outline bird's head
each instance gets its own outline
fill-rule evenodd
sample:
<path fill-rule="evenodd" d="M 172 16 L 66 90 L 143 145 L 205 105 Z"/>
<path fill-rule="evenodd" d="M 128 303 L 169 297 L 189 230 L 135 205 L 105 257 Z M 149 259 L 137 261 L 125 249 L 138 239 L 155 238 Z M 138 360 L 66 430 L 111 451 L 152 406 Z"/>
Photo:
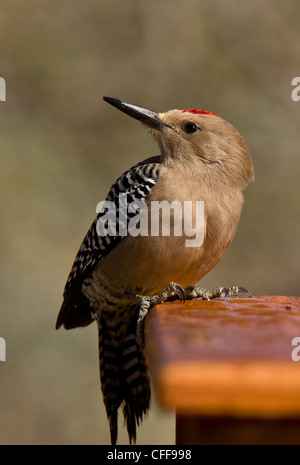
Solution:
<path fill-rule="evenodd" d="M 194 176 L 207 177 L 213 182 L 213 177 L 217 176 L 219 182 L 242 189 L 246 187 L 248 183 L 254 180 L 254 170 L 250 154 L 244 140 L 237 130 L 229 123 L 211 112 L 194 108 L 186 110 L 171 110 L 164 113 L 160 113 L 110 97 L 104 97 L 104 100 L 118 108 L 122 111 L 144 123 L 150 130 L 158 142 L 164 162 L 168 167 L 179 166 L 183 170 L 188 169 Z"/>

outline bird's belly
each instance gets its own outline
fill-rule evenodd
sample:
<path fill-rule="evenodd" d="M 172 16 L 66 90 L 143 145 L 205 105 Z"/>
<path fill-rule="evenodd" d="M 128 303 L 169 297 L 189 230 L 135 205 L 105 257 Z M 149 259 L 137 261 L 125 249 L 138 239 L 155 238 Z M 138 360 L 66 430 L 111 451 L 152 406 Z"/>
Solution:
<path fill-rule="evenodd" d="M 213 261 L 206 252 L 205 243 L 200 247 L 186 247 L 185 237 L 152 237 L 150 244 L 146 237 L 139 236 L 134 238 L 129 237 L 125 239 L 108 255 L 102 261 L 93 274 L 93 278 L 100 292 L 101 288 L 110 289 L 115 293 L 129 292 L 130 293 L 150 296 L 161 293 L 171 281 L 175 282 L 185 288 L 198 282 L 216 263 L 221 258 L 220 254 L 215 254 Z"/>
<path fill-rule="evenodd" d="M 236 202 L 237 206 L 232 215 L 224 215 L 226 207 L 223 202 L 215 202 L 215 214 L 211 215 L 210 205 L 206 201 L 206 215 L 208 215 L 209 221 L 204 220 L 200 227 L 195 229 L 195 236 L 187 235 L 185 230 L 182 235 L 171 234 L 167 235 L 135 236 L 129 235 L 123 238 L 117 246 L 106 255 L 92 274 L 92 278 L 96 292 L 100 295 L 104 293 L 121 296 L 126 293 L 150 296 L 160 294 L 170 282 L 174 282 L 185 288 L 194 285 L 208 273 L 220 260 L 226 252 L 234 236 L 238 222 L 242 202 Z"/>

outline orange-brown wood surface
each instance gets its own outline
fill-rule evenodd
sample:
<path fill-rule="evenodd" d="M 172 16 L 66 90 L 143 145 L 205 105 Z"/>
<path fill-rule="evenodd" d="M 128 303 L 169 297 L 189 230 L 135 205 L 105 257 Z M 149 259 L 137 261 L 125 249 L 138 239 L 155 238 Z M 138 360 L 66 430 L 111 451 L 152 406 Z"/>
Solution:
<path fill-rule="evenodd" d="M 149 312 L 146 322 L 146 352 L 149 360 L 152 379 L 158 400 L 164 408 L 176 408 L 177 414 L 226 415 L 241 417 L 254 417 L 267 418 L 300 416 L 300 362 L 293 361 L 291 355 L 293 348 L 292 339 L 300 336 L 300 297 L 263 296 L 239 299 L 216 299 L 212 301 L 192 300 L 185 303 L 172 302 L 159 305 Z"/>

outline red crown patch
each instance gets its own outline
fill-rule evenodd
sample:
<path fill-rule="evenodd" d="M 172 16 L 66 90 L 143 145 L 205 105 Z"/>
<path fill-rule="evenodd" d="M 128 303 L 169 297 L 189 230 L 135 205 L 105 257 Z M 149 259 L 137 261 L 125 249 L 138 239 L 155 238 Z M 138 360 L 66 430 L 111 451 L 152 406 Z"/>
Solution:
<path fill-rule="evenodd" d="M 204 114 L 218 117 L 218 115 L 217 115 L 212 112 L 207 111 L 195 108 L 191 109 L 182 110 L 182 112 L 188 112 L 196 114 Z"/>

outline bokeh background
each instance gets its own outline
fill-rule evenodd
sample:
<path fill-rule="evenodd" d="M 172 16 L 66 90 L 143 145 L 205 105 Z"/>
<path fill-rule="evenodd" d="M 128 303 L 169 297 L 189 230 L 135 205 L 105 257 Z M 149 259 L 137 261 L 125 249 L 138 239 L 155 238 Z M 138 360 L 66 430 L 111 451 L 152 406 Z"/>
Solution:
<path fill-rule="evenodd" d="M 296 0 L 226 0 L 136 0 L 28 1 L 0 0 L 0 76 L 6 79 L 7 89 L 6 102 L 0 102 L 0 128 L 1 242 L 0 285 L 1 295 L 0 336 L 6 339 L 7 361 L 0 364 L 0 444 L 109 444 L 109 436 L 99 385 L 96 326 L 74 331 L 53 330 L 65 281 L 80 243 L 94 217 L 97 203 L 104 198 L 112 182 L 126 169 L 139 160 L 159 153 L 155 143 L 138 123 L 102 101 L 102 95 L 113 96 L 159 111 L 177 108 L 199 107 L 215 112 L 234 124 L 245 138 L 252 155 L 256 171 L 256 182 L 245 191 L 246 201 L 237 235 L 226 256 L 202 283 L 208 288 L 239 283 L 256 294 L 299 295 L 299 244 L 300 104 L 291 100 L 292 78 L 300 75 L 300 3 Z M 152 413 L 139 431 L 138 444 L 172 444 L 174 440 L 174 413 L 161 411 L 154 398 Z M 127 438 L 120 421 L 120 444 L 127 444 Z"/>

